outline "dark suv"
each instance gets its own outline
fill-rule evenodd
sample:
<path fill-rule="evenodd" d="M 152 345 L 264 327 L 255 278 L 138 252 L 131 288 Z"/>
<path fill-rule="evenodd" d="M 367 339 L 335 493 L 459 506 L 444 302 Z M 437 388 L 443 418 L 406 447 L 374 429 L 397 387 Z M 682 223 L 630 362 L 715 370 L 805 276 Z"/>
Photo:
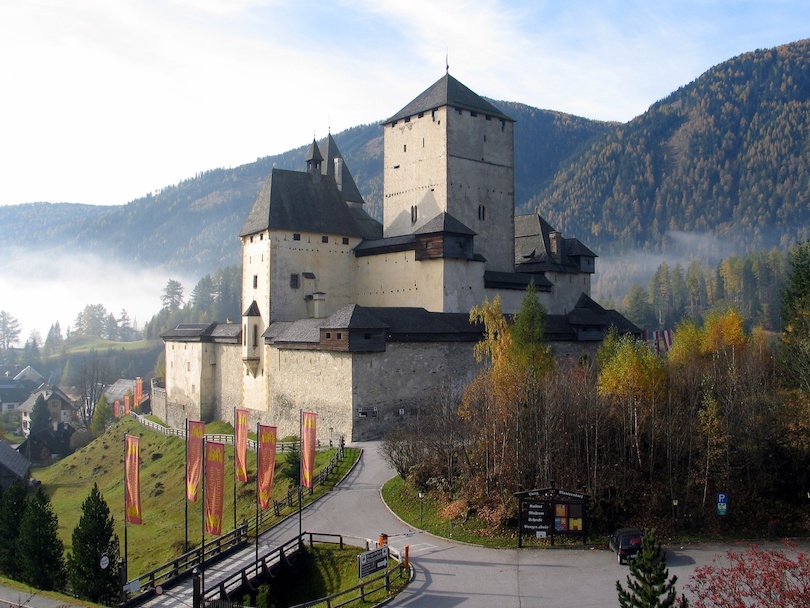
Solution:
<path fill-rule="evenodd" d="M 619 528 L 609 538 L 609 548 L 617 554 L 617 559 L 619 564 L 625 563 L 628 560 L 636 557 L 641 548 L 642 542 L 643 532 L 636 528 Z"/>

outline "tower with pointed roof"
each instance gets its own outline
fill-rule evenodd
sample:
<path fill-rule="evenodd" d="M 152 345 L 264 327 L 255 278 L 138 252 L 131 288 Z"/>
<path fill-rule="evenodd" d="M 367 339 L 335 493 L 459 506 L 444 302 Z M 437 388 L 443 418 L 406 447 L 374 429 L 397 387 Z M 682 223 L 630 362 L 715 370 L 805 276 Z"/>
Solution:
<path fill-rule="evenodd" d="M 474 233 L 475 253 L 482 257 L 487 271 L 514 272 L 514 121 L 490 103 L 458 81 L 448 73 L 390 118 L 384 121 L 384 235 L 390 237 L 414 233 L 444 212 Z"/>

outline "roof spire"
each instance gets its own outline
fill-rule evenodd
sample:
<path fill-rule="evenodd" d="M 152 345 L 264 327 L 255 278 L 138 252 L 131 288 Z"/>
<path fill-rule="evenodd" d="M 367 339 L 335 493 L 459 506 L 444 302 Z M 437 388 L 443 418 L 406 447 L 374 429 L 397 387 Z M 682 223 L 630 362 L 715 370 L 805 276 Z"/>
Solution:
<path fill-rule="evenodd" d="M 446 52 L 446 62 L 445 60 L 446 66 L 446 74 L 449 74 L 449 49 L 447 49 Z"/>

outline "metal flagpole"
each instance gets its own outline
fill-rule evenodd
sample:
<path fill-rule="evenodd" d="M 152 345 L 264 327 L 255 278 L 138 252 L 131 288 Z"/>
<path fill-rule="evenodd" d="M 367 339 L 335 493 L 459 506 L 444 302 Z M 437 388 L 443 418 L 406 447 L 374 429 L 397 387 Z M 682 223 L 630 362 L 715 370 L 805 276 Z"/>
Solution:
<path fill-rule="evenodd" d="M 299 543 L 301 542 L 302 530 L 302 493 L 303 471 L 303 410 L 299 410 L 299 463 L 298 498 L 298 503 Z"/>
<path fill-rule="evenodd" d="M 202 486 L 202 503 L 201 508 L 202 531 L 201 529 L 202 541 L 200 562 L 201 584 L 201 591 L 204 598 L 205 591 L 205 534 L 206 520 L 205 522 L 206 508 L 206 485 L 205 481 L 207 460 L 206 453 L 206 438 L 203 434 L 202 455 L 202 474 L 200 482 Z"/>
<path fill-rule="evenodd" d="M 188 457 L 189 443 L 189 430 L 188 417 L 185 420 L 185 438 L 186 442 L 185 447 L 185 480 L 184 489 L 185 521 L 185 529 L 183 554 L 185 554 L 188 550 L 189 543 L 188 542 L 188 483 L 189 461 Z"/>
<path fill-rule="evenodd" d="M 128 547 L 127 524 L 127 491 L 128 487 L 127 468 L 127 441 L 125 435 L 124 464 L 124 509 L 125 513 L 124 522 L 124 551 L 123 574 L 123 580 L 127 580 Z"/>
<path fill-rule="evenodd" d="M 259 554 L 259 535 L 260 495 L 260 487 L 259 482 L 261 449 L 260 434 L 260 425 L 257 420 L 256 435 L 257 466 L 256 477 L 256 507 L 255 511 L 256 515 L 255 544 L 255 560 L 258 568 Z"/>
<path fill-rule="evenodd" d="M 237 514 L 236 512 L 237 494 L 237 427 L 238 423 L 236 407 L 234 406 L 233 410 L 234 432 L 234 448 L 233 471 L 233 529 L 236 530 L 237 526 Z"/>

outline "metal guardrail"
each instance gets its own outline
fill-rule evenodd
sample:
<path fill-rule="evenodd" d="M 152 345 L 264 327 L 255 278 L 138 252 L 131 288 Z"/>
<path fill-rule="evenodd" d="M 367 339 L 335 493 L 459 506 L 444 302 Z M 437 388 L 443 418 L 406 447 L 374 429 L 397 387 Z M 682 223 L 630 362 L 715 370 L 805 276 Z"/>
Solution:
<path fill-rule="evenodd" d="M 348 537 L 343 535 L 311 532 L 304 532 L 261 556 L 258 561 L 247 566 L 209 588 L 201 591 L 204 606 L 211 606 L 215 602 L 228 601 L 231 595 L 251 587 L 253 582 L 260 578 L 267 578 L 269 574 L 283 564 L 290 565 L 293 559 L 303 552 L 306 538 L 311 546 L 316 542 L 338 544 L 343 548 L 345 544 L 357 545 L 345 542 Z M 403 576 L 404 572 L 402 555 L 395 549 L 389 546 L 389 554 L 397 560 L 396 566 L 386 568 L 385 572 L 368 579 L 353 587 L 329 596 L 295 606 L 294 608 L 305 608 L 325 603 L 328 608 L 336 608 L 357 600 L 365 600 L 365 596 L 383 588 L 389 590 L 391 581 Z M 379 546 L 377 542 L 367 539 L 361 539 L 366 549 L 372 546 Z"/>

